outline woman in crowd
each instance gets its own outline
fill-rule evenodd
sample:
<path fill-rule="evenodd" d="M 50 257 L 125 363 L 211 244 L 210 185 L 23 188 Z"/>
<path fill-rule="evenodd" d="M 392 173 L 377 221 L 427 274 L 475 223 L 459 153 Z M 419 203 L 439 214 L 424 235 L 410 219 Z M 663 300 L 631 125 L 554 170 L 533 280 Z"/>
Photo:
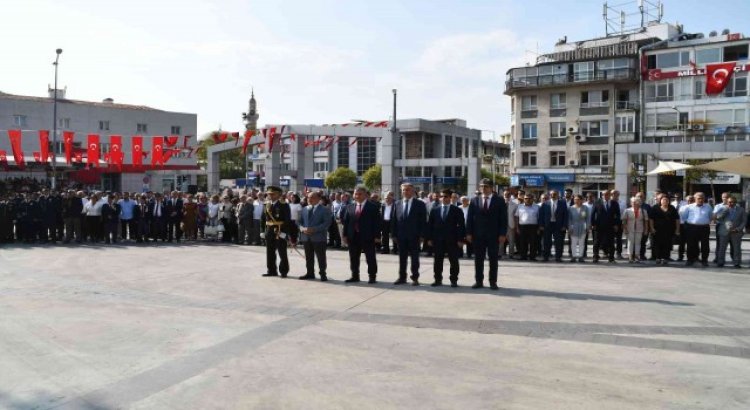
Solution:
<path fill-rule="evenodd" d="M 652 251 L 656 260 L 656 264 L 667 264 L 670 259 L 671 250 L 674 237 L 680 235 L 680 220 L 678 212 L 673 205 L 670 204 L 669 199 L 666 195 L 661 197 L 660 203 L 652 208 L 649 216 L 651 229 L 654 233 L 654 242 Z"/>
<path fill-rule="evenodd" d="M 291 234 L 291 239 L 293 243 L 296 243 L 299 229 L 298 226 L 300 218 L 300 214 L 302 210 L 302 207 L 299 195 L 295 194 L 291 194 L 288 198 L 289 198 L 289 204 L 291 219 L 293 222 Z"/>
<path fill-rule="evenodd" d="M 218 214 L 220 222 L 223 225 L 224 229 L 221 240 L 223 242 L 231 242 L 231 233 L 230 218 L 233 213 L 233 208 L 230 196 L 224 196 L 219 208 L 219 214 Z"/>
<path fill-rule="evenodd" d="M 208 222 L 208 197 L 203 193 L 198 193 L 197 216 L 197 228 L 200 238 L 203 239 L 205 238 L 205 227 Z"/>
<path fill-rule="evenodd" d="M 197 238 L 198 205 L 194 202 L 194 198 L 192 194 L 188 194 L 185 202 L 183 206 L 183 217 L 182 222 L 184 235 L 187 240 L 196 240 Z"/>
<path fill-rule="evenodd" d="M 571 262 L 585 262 L 582 256 L 586 246 L 585 239 L 590 228 L 590 212 L 587 206 L 583 205 L 583 196 L 579 194 L 574 196 L 574 204 L 568 208 L 568 229 L 570 236 L 572 255 Z"/>
<path fill-rule="evenodd" d="M 642 208 L 641 198 L 637 197 L 632 197 L 631 202 L 632 206 L 624 211 L 622 218 L 622 222 L 623 232 L 627 240 L 628 245 L 629 263 L 641 263 L 640 255 L 641 241 L 643 235 L 648 235 L 650 229 L 648 216 Z"/>

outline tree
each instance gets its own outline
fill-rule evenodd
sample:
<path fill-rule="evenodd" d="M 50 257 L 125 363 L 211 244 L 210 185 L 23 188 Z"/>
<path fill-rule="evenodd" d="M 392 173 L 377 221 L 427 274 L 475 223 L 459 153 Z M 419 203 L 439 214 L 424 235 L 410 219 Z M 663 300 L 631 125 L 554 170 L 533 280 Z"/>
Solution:
<path fill-rule="evenodd" d="M 382 180 L 382 167 L 379 163 L 371 167 L 364 173 L 362 178 L 364 184 L 368 189 L 372 191 L 377 190 L 381 188 Z"/>
<path fill-rule="evenodd" d="M 510 186 L 510 181 L 509 177 L 495 173 L 494 178 L 494 186 Z M 488 179 L 492 180 L 493 175 L 491 171 L 483 168 L 481 170 L 481 179 Z"/>
<path fill-rule="evenodd" d="M 345 167 L 339 167 L 328 175 L 325 181 L 325 186 L 330 190 L 346 190 L 354 188 L 357 182 L 357 174 L 352 170 Z"/>
<path fill-rule="evenodd" d="M 711 189 L 711 195 L 709 196 L 716 198 L 716 195 L 713 181 L 717 176 L 717 171 L 694 168 L 685 169 L 685 195 L 688 192 L 687 185 L 690 185 L 690 191 L 692 191 L 692 185 L 704 178 L 708 179 L 710 181 Z M 706 160 L 692 159 L 687 161 L 689 165 L 696 166 L 709 162 Z"/>
<path fill-rule="evenodd" d="M 219 153 L 219 163 L 220 179 L 246 178 L 245 159 L 239 146 L 235 149 L 226 151 Z M 205 169 L 207 165 L 207 154 L 208 148 L 216 143 L 213 138 L 214 133 L 215 135 L 219 131 L 214 131 L 205 135 L 203 139 L 199 141 L 196 151 L 197 162 L 200 167 Z"/>

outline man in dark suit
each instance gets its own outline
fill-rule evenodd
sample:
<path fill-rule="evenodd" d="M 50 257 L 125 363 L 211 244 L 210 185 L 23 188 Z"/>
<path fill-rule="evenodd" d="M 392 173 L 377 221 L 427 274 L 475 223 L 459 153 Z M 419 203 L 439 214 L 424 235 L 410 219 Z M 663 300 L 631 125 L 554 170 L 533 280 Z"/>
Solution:
<path fill-rule="evenodd" d="M 320 203 L 322 195 L 318 192 L 312 192 L 308 194 L 308 201 L 309 205 L 301 211 L 299 224 L 300 236 L 300 241 L 304 247 L 306 263 L 306 274 L 298 279 L 305 280 L 315 280 L 314 265 L 315 259 L 317 256 L 320 277 L 321 281 L 327 281 L 327 270 L 326 247 L 327 231 L 332 219 L 332 212 Z"/>
<path fill-rule="evenodd" d="M 401 185 L 402 198 L 396 205 L 395 218 L 391 220 L 391 227 L 394 239 L 399 248 L 399 279 L 393 284 L 398 285 L 406 283 L 406 271 L 408 259 L 411 258 L 411 279 L 414 286 L 419 286 L 419 264 L 420 245 L 424 238 L 427 219 L 426 204 L 415 197 L 415 187 L 408 182 Z"/>
<path fill-rule="evenodd" d="M 168 241 L 171 242 L 175 240 L 179 243 L 182 236 L 182 231 L 180 226 L 183 216 L 183 201 L 179 196 L 178 191 L 171 191 L 171 198 L 166 202 L 167 218 L 167 231 Z"/>
<path fill-rule="evenodd" d="M 381 246 L 381 253 L 385 254 L 389 254 L 391 250 L 390 248 L 391 234 L 391 224 L 395 217 L 395 211 L 396 207 L 393 192 L 387 191 L 384 200 L 381 206 L 381 229 L 382 233 Z M 397 246 L 394 242 L 394 251 L 397 251 Z"/>
<path fill-rule="evenodd" d="M 291 211 L 288 204 L 280 200 L 283 190 L 276 186 L 267 186 L 266 191 L 268 200 L 265 205 L 263 213 L 261 217 L 261 234 L 266 243 L 267 265 L 267 273 L 262 275 L 265 277 L 276 276 L 280 273 L 282 278 L 286 278 L 289 271 L 289 264 L 287 250 L 287 239 L 291 232 L 292 228 Z M 280 260 L 278 267 L 276 263 L 276 256 L 277 252 Z"/>
<path fill-rule="evenodd" d="M 550 192 L 550 199 L 542 204 L 540 211 L 540 225 L 542 226 L 544 237 L 544 248 L 543 261 L 548 262 L 551 255 L 552 243 L 554 239 L 555 259 L 556 263 L 561 261 L 568 216 L 566 200 L 559 198 L 559 194 L 555 189 Z"/>
<path fill-rule="evenodd" d="M 612 200 L 610 191 L 603 191 L 603 198 L 598 201 L 594 206 L 592 211 L 591 220 L 592 231 L 594 232 L 593 260 L 594 264 L 599 262 L 599 253 L 600 249 L 605 252 L 610 263 L 614 263 L 614 237 L 619 231 L 621 224 L 621 215 L 618 202 Z"/>
<path fill-rule="evenodd" d="M 162 242 L 166 241 L 166 232 L 167 214 L 166 203 L 163 198 L 163 194 L 156 192 L 154 198 L 149 205 L 149 211 L 151 223 L 151 228 L 150 230 L 153 241 L 156 242 L 161 238 Z"/>
<path fill-rule="evenodd" d="M 115 197 L 112 193 L 107 196 L 107 203 L 104 204 L 101 211 L 105 237 L 105 244 L 116 243 L 118 238 L 117 231 L 120 222 L 121 206 L 114 201 Z"/>
<path fill-rule="evenodd" d="M 349 204 L 340 212 L 343 226 L 342 233 L 342 242 L 347 244 L 350 260 L 351 278 L 346 280 L 347 283 L 356 283 L 360 281 L 360 255 L 364 252 L 367 263 L 369 279 L 368 283 L 372 284 L 376 283 L 377 271 L 377 263 L 375 255 L 376 243 L 380 243 L 380 210 L 378 205 L 373 203 L 367 199 L 369 195 L 364 187 L 358 187 L 354 193 L 354 202 Z"/>
<path fill-rule="evenodd" d="M 150 228 L 152 224 L 152 215 L 149 211 L 149 205 L 145 194 L 138 199 L 138 204 L 133 211 L 133 217 L 136 223 L 137 230 L 136 231 L 136 242 L 138 243 L 147 242 L 150 232 Z"/>
<path fill-rule="evenodd" d="M 446 189 L 441 192 L 440 197 L 442 204 L 431 211 L 429 217 L 425 236 L 434 251 L 434 283 L 430 286 L 442 286 L 444 255 L 447 253 L 450 265 L 450 277 L 451 287 L 458 287 L 459 264 L 458 257 L 466 234 L 463 212 L 456 206 L 452 204 L 452 190 Z"/>
<path fill-rule="evenodd" d="M 507 231 L 507 208 L 503 198 L 494 194 L 492 190 L 492 182 L 488 179 L 482 179 L 480 184 L 481 194 L 472 200 L 468 211 L 467 222 L 467 241 L 473 243 L 475 254 L 475 277 L 476 283 L 471 287 L 475 289 L 483 287 L 484 271 L 484 258 L 489 257 L 489 278 L 490 288 L 494 290 L 500 289 L 497 284 L 498 268 L 499 244 L 504 242 Z"/>

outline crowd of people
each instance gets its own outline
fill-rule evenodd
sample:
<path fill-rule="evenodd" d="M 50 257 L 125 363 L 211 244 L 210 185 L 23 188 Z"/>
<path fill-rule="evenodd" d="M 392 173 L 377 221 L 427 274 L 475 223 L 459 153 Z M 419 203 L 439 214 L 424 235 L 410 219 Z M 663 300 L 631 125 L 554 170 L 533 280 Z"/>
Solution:
<path fill-rule="evenodd" d="M 590 261 L 597 263 L 604 259 L 613 264 L 618 258 L 637 264 L 647 260 L 647 249 L 651 250 L 650 258 L 658 265 L 678 261 L 709 266 L 710 226 L 715 225 L 716 240 L 714 262 L 718 267 L 727 264 L 727 248 L 732 266 L 741 267 L 741 240 L 748 222 L 746 212 L 728 192 L 722 195 L 721 202 L 712 207 L 701 192 L 682 198 L 657 192 L 650 202 L 642 191 L 626 201 L 616 190 L 602 192 L 599 197 L 574 195 L 571 189 L 560 193 L 554 190 L 538 198 L 521 190 L 506 190 L 500 195 L 493 192 L 490 182 L 484 179 L 472 198 L 447 190 L 435 193 L 416 192 L 412 185 L 403 183 L 398 200 L 395 192 L 371 193 L 364 189 L 326 194 L 321 191 L 299 194 L 271 186 L 264 192 L 255 189 L 238 194 L 228 189 L 221 195 L 187 194 L 179 191 L 135 193 L 65 191 L 60 193 L 46 189 L 20 193 L 8 191 L 0 199 L 0 243 L 72 243 L 173 242 L 206 240 L 267 247 L 267 276 L 288 275 L 287 246 L 304 246 L 307 272 L 303 279 L 315 278 L 314 259 L 318 260 L 320 279 L 327 280 L 325 250 L 347 248 L 350 255 L 351 282 L 360 281 L 360 254 L 365 254 L 370 282 L 376 282 L 377 268 L 376 252 L 399 254 L 399 284 L 406 283 L 408 269 L 413 284 L 418 284 L 421 253 L 434 258 L 434 286 L 442 285 L 443 259 L 449 258 L 451 285 L 456 285 L 459 272 L 458 258 L 474 258 L 476 287 L 483 286 L 485 258 L 489 261 L 489 285 L 497 287 L 497 262 L 503 258 L 520 260 L 583 263 L 589 260 L 589 244 L 593 244 Z"/>

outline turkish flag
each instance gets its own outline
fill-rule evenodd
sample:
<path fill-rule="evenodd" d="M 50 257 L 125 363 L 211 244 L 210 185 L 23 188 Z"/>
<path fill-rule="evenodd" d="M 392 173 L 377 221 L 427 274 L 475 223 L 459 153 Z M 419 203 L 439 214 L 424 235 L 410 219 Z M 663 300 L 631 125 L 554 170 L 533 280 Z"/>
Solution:
<path fill-rule="evenodd" d="M 4 150 L 0 150 L 0 166 L 2 166 L 5 171 L 9 171 L 9 165 L 7 161 L 7 152 Z"/>
<path fill-rule="evenodd" d="M 235 146 L 238 145 L 240 136 L 239 132 L 232 132 L 231 135 L 235 140 Z"/>
<path fill-rule="evenodd" d="M 66 160 L 67 164 L 71 164 L 72 160 L 73 152 L 73 146 L 74 132 L 70 131 L 63 131 L 63 136 L 64 145 Z"/>
<path fill-rule="evenodd" d="M 122 137 L 118 135 L 111 135 L 110 138 L 109 163 L 114 164 L 121 168 L 123 164 L 123 159 L 124 155 L 122 151 Z"/>
<path fill-rule="evenodd" d="M 706 95 L 712 95 L 721 94 L 731 79 L 736 63 L 737 62 L 732 62 L 728 63 L 710 64 L 706 66 Z"/>
<path fill-rule="evenodd" d="M 17 167 L 22 170 L 25 169 L 25 163 L 23 155 L 22 146 L 22 130 L 7 130 L 15 162 Z"/>
<path fill-rule="evenodd" d="M 99 136 L 98 134 L 89 134 L 88 136 L 87 165 L 92 166 L 98 167 L 100 147 Z"/>
<path fill-rule="evenodd" d="M 160 165 L 164 164 L 162 153 L 163 149 L 164 138 L 161 136 L 153 136 L 152 139 L 152 154 L 151 163 L 153 166 Z"/>
<path fill-rule="evenodd" d="M 49 149 L 49 130 L 39 130 L 40 150 L 41 162 L 45 162 L 44 163 L 48 162 L 50 156 Z"/>
<path fill-rule="evenodd" d="M 83 161 L 83 151 L 77 151 L 75 152 L 74 153 L 74 162 L 78 163 L 82 163 Z"/>
<path fill-rule="evenodd" d="M 143 136 L 133 136 L 131 140 L 132 148 L 131 147 L 132 160 L 132 164 L 136 167 L 142 167 L 143 157 L 142 153 L 143 151 Z"/>
<path fill-rule="evenodd" d="M 268 144 L 268 152 L 271 152 L 273 148 L 274 142 L 274 137 L 276 133 L 276 129 L 277 128 L 273 127 L 267 131 L 266 136 L 265 134 Z"/>
<path fill-rule="evenodd" d="M 251 130 L 247 130 L 245 133 L 243 142 L 242 151 L 243 155 L 247 153 L 247 148 L 250 140 L 255 131 Z"/>
<path fill-rule="evenodd" d="M 225 142 L 228 137 L 229 134 L 225 132 L 215 132 L 211 135 L 215 143 L 221 143 Z"/>
<path fill-rule="evenodd" d="M 175 146 L 179 141 L 179 136 L 173 135 L 171 136 L 169 136 L 165 137 L 165 144 L 170 147 Z"/>

